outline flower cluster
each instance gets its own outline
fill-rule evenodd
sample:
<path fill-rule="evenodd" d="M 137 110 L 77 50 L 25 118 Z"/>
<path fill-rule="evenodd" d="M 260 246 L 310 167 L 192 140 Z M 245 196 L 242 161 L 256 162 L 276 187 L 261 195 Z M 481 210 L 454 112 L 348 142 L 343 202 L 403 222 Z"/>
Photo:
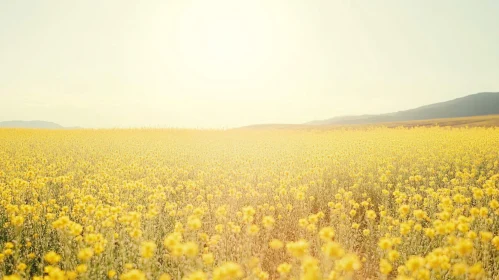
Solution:
<path fill-rule="evenodd" d="M 135 279 L 184 279 L 188 280 L 223 279 L 493 279 L 499 276 L 499 154 L 499 128 L 402 128 L 360 127 L 305 131 L 269 130 L 198 131 L 192 130 L 83 130 L 65 131 L 0 129 L 0 279 Z"/>

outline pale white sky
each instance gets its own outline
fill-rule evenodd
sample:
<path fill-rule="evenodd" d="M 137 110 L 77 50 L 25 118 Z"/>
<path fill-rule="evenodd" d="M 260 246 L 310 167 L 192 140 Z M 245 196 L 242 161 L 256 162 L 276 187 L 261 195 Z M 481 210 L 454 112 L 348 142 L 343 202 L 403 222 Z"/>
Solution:
<path fill-rule="evenodd" d="M 223 128 L 259 123 L 299 123 L 341 115 L 390 112 L 455 98 L 482 91 L 499 91 L 499 1 L 434 0 L 402 1 L 267 0 L 153 1 L 119 0 L 52 1 L 0 0 L 0 120 L 43 120 L 56 122 L 66 126 L 101 127 L 178 127 Z"/>

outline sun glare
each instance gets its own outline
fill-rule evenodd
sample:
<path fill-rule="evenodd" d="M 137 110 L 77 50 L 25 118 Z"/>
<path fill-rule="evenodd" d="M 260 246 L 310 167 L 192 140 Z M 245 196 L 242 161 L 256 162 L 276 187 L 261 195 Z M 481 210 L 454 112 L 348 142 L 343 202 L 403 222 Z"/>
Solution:
<path fill-rule="evenodd" d="M 251 75 L 253 76 L 264 70 L 263 66 L 271 57 L 273 50 L 271 34 L 272 26 L 265 15 L 254 6 L 249 5 L 232 7 L 228 1 L 228 8 L 220 11 L 209 6 L 198 5 L 190 7 L 182 14 L 178 20 L 179 25 L 175 27 L 176 33 L 175 39 L 176 48 L 183 64 L 190 70 L 199 75 L 215 80 L 226 79 L 244 79 Z"/>

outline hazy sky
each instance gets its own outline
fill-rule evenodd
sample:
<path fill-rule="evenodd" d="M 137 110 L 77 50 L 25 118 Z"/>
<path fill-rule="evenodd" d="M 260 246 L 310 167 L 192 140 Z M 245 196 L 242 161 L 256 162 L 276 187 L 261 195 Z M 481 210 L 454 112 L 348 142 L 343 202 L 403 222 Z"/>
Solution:
<path fill-rule="evenodd" d="M 416 0 L 412 1 L 300 0 L 213 0 L 139 1 L 135 0 L 95 1 L 46 1 L 0 0 L 0 120 L 48 120 L 67 126 L 100 127 L 119 127 L 142 126 L 220 128 L 259 123 L 298 123 L 340 115 L 390 112 L 455 98 L 482 91 L 499 91 L 499 1 Z"/>

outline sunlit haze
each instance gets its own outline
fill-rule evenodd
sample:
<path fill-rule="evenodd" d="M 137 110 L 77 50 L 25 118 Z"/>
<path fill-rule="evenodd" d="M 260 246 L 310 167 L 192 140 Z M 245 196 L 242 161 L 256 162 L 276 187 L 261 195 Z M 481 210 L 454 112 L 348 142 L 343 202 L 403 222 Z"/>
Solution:
<path fill-rule="evenodd" d="M 64 126 L 101 127 L 162 127 L 227 128 L 262 123 L 300 123 L 342 115 L 382 113 L 396 111 L 447 100 L 483 91 L 497 91 L 499 87 L 499 1 L 302 1 L 240 1 L 228 0 L 194 1 L 0 1 L 0 120 L 42 120 L 56 122 Z"/>

